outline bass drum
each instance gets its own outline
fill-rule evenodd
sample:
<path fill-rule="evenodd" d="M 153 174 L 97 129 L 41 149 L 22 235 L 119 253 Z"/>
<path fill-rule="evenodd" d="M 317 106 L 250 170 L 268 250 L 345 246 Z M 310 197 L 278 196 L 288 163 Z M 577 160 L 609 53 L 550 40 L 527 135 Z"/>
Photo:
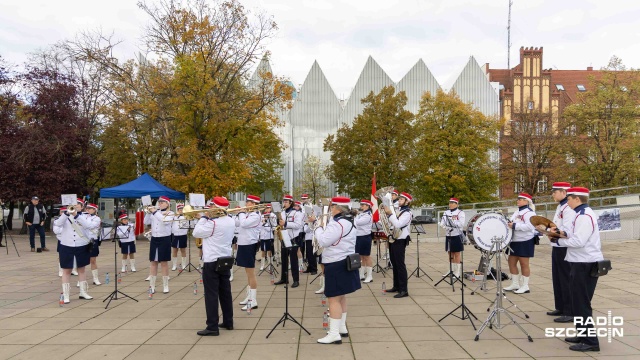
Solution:
<path fill-rule="evenodd" d="M 478 250 L 486 252 L 494 252 L 492 239 L 496 238 L 501 239 L 501 248 L 505 250 L 511 240 L 512 235 L 512 231 L 508 226 L 508 220 L 501 212 L 481 212 L 472 217 L 467 226 L 467 236 L 469 240 L 474 246 Z"/>

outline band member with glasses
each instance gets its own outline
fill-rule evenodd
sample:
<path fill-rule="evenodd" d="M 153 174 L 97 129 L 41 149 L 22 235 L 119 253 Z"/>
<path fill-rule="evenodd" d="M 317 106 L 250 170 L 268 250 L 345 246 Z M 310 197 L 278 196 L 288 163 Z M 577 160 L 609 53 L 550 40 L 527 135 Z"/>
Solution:
<path fill-rule="evenodd" d="M 512 216 L 507 225 L 513 229 L 512 241 L 509 243 L 508 258 L 509 267 L 512 278 L 512 284 L 503 289 L 519 294 L 529 293 L 530 263 L 530 258 L 534 257 L 535 241 L 536 232 L 535 228 L 531 223 L 531 217 L 536 215 L 534 206 L 532 196 L 526 193 L 519 193 L 517 200 L 518 209 Z M 518 262 L 520 265 L 521 275 L 518 271 Z M 519 280 L 522 279 L 522 284 Z"/>
<path fill-rule="evenodd" d="M 393 270 L 393 288 L 386 291 L 389 292 L 398 292 L 393 298 L 400 298 L 409 296 L 408 291 L 408 278 L 405 260 L 405 256 L 406 248 L 411 240 L 410 237 L 410 226 L 413 215 L 410 210 L 410 205 L 413 199 L 411 195 L 405 192 L 401 192 L 398 202 L 399 208 L 397 214 L 392 216 L 392 211 L 388 207 L 383 205 L 385 212 L 389 218 L 390 223 L 394 226 L 394 229 L 401 229 L 398 238 L 389 245 L 390 257 Z"/>

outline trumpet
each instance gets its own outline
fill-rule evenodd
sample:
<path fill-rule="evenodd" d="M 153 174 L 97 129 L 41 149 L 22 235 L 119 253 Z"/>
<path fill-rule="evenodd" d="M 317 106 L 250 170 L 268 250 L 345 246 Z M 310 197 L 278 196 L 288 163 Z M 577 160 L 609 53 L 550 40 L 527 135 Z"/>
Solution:
<path fill-rule="evenodd" d="M 67 211 L 68 215 L 73 216 L 75 216 L 77 212 L 76 208 L 74 207 L 76 206 L 69 206 L 67 209 Z"/>
<path fill-rule="evenodd" d="M 152 205 L 147 205 L 149 206 L 144 207 L 144 212 L 147 213 L 151 214 L 152 213 L 156 211 L 156 207 Z"/>
<path fill-rule="evenodd" d="M 227 212 L 225 213 L 237 214 L 242 212 L 263 211 L 266 209 L 266 205 L 264 205 L 260 204 L 260 205 L 247 206 L 233 209 L 229 209 L 225 210 Z"/>
<path fill-rule="evenodd" d="M 203 213 L 207 214 L 211 218 L 215 218 L 223 216 L 227 214 L 225 210 L 221 208 L 199 209 L 194 209 L 190 205 L 186 205 L 183 209 L 182 214 L 185 219 L 176 220 L 174 221 L 187 220 L 193 220 L 196 218 L 196 214 Z"/>

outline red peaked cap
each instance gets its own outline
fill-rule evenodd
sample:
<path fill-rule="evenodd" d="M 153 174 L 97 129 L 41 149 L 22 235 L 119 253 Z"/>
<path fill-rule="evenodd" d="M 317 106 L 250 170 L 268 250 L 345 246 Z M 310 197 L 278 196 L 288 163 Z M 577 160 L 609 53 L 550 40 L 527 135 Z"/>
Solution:
<path fill-rule="evenodd" d="M 97 205 L 92 203 L 88 203 L 90 204 L 86 204 L 87 209 L 88 208 L 92 208 L 96 210 L 98 209 Z"/>
<path fill-rule="evenodd" d="M 363 199 L 359 201 L 361 202 L 359 203 L 367 205 L 371 207 L 373 206 L 373 204 L 370 200 L 364 199 Z"/>
<path fill-rule="evenodd" d="M 229 206 L 229 200 L 224 197 L 214 197 L 213 200 L 213 204 L 218 207 L 224 208 Z"/>
<path fill-rule="evenodd" d="M 309 198 L 309 195 L 307 194 L 302 194 L 301 197 L 301 199 L 305 200 Z"/>
<path fill-rule="evenodd" d="M 413 199 L 411 195 L 405 192 L 403 192 L 399 195 L 404 198 L 411 202 Z"/>
<path fill-rule="evenodd" d="M 452 202 L 459 203 L 459 199 L 454 197 L 453 197 L 451 198 L 450 198 L 449 202 Z"/>
<path fill-rule="evenodd" d="M 348 197 L 333 197 L 331 200 L 332 203 L 336 205 L 338 205 L 349 206 L 351 202 L 350 198 Z"/>
<path fill-rule="evenodd" d="M 170 201 L 170 199 L 166 196 L 160 196 L 158 200 L 159 201 L 171 202 Z"/>
<path fill-rule="evenodd" d="M 527 193 L 522 192 L 518 194 L 518 198 L 524 198 L 530 201 L 532 201 L 532 197 L 531 195 Z"/>
<path fill-rule="evenodd" d="M 256 203 L 260 203 L 261 199 L 259 196 L 253 195 L 247 195 L 246 201 L 251 201 Z"/>
<path fill-rule="evenodd" d="M 571 188 L 571 184 L 567 182 L 554 182 L 552 186 L 552 189 L 561 189 L 566 190 L 570 188 Z"/>
<path fill-rule="evenodd" d="M 283 197 L 283 200 L 288 200 L 293 202 L 293 196 L 289 194 L 285 194 Z"/>
<path fill-rule="evenodd" d="M 124 219 L 128 219 L 128 215 L 123 213 L 123 215 L 122 213 L 119 217 L 120 220 Z"/>
<path fill-rule="evenodd" d="M 587 198 L 590 194 L 590 192 L 588 188 L 582 187 L 572 187 L 567 190 L 567 194 L 569 195 L 582 196 L 587 196 Z"/>

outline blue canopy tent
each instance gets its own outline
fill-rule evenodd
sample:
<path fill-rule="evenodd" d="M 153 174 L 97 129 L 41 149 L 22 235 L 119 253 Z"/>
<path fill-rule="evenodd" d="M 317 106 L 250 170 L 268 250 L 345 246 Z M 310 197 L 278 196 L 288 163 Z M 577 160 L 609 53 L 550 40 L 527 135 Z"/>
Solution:
<path fill-rule="evenodd" d="M 127 183 L 113 187 L 100 189 L 100 198 L 141 198 L 142 196 L 149 195 L 153 198 L 157 198 L 161 196 L 166 196 L 172 199 L 181 200 L 185 200 L 185 194 L 181 192 L 171 189 L 161 184 L 147 173 L 145 173 L 138 178 Z"/>

